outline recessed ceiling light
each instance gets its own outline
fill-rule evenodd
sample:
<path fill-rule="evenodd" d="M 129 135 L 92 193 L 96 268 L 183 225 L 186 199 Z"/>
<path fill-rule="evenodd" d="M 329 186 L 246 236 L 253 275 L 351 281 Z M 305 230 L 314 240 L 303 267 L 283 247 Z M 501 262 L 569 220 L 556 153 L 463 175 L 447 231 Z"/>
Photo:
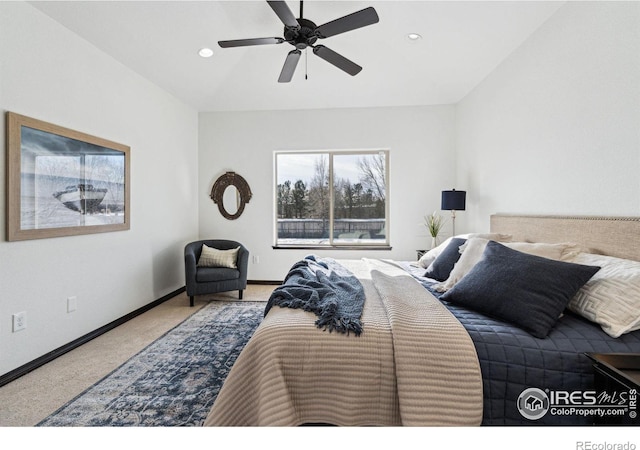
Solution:
<path fill-rule="evenodd" d="M 199 50 L 198 53 L 201 57 L 206 58 L 211 57 L 213 54 L 214 53 L 212 49 L 208 48 L 203 48 Z"/>
<path fill-rule="evenodd" d="M 415 33 L 409 33 L 408 35 L 407 33 L 407 38 L 412 41 L 416 41 L 422 38 L 423 37 L 419 34 Z"/>

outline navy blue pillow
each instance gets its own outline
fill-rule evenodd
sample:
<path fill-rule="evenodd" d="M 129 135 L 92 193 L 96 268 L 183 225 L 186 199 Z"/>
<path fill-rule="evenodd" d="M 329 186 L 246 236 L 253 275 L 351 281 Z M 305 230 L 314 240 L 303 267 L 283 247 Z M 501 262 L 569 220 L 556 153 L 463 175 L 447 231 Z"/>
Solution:
<path fill-rule="evenodd" d="M 527 331 L 535 337 L 545 338 L 553 327 L 567 304 L 582 286 L 601 268 L 553 260 L 520 252 L 504 246 L 491 240 L 484 251 L 482 259 L 451 289 L 441 296 L 441 300 L 461 305 L 511 323 Z"/>
<path fill-rule="evenodd" d="M 461 255 L 458 248 L 465 243 L 467 239 L 459 238 L 452 238 L 449 243 L 428 268 L 424 275 L 426 277 L 441 281 L 445 281 L 449 276 L 455 264 L 459 259 Z"/>

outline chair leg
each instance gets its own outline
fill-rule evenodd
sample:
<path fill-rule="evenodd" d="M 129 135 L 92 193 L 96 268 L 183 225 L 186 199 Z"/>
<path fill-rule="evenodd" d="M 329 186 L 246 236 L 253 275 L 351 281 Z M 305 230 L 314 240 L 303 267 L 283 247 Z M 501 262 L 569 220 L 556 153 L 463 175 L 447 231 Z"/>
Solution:
<path fill-rule="evenodd" d="M 239 299 L 242 300 L 243 298 L 243 290 L 239 290 Z"/>
<path fill-rule="evenodd" d="M 194 305 L 194 296 L 190 296 L 190 306 L 193 307 Z"/>

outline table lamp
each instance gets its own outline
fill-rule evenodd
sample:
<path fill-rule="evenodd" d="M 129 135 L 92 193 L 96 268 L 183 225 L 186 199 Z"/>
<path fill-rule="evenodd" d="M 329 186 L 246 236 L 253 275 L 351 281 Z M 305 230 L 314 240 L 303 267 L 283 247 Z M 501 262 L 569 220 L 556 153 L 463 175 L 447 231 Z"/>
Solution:
<path fill-rule="evenodd" d="M 441 210 L 450 210 L 452 214 L 453 233 L 452 236 L 455 236 L 455 211 L 460 210 L 465 210 L 466 200 L 466 191 L 457 191 L 454 189 L 452 190 L 442 191 L 441 206 Z"/>

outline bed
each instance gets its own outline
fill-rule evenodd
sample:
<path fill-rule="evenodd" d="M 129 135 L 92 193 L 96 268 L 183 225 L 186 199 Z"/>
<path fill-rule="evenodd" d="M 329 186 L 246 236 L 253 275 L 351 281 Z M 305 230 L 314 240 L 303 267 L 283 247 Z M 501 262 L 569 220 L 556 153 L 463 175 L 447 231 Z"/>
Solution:
<path fill-rule="evenodd" d="M 611 218 L 495 215 L 491 217 L 491 236 L 510 236 L 503 241 L 480 236 L 461 238 L 468 248 L 461 253 L 455 241 L 459 269 L 473 244 L 483 244 L 482 256 L 452 285 L 446 285 L 448 280 L 431 278 L 435 260 L 445 260 L 445 250 L 454 244 L 441 245 L 440 253 L 426 268 L 405 262 L 366 259 L 336 261 L 342 269 L 360 281 L 365 299 L 362 308 L 362 333 L 319 330 L 314 314 L 298 308 L 272 306 L 232 368 L 206 420 L 207 426 L 293 426 L 317 423 L 350 426 L 367 425 L 390 426 L 557 425 L 589 425 L 595 418 L 587 414 L 547 414 L 533 419 L 522 412 L 523 392 L 534 387 L 539 393 L 594 391 L 593 367 L 585 352 L 640 352 L 640 273 L 640 218 Z M 523 264 L 541 263 L 541 279 L 551 281 L 522 287 L 546 295 L 549 285 L 575 283 L 578 292 L 556 312 L 557 304 L 540 297 L 545 310 L 506 311 L 507 316 L 483 308 L 505 292 L 493 289 L 498 283 L 477 283 L 496 272 L 502 276 L 518 269 L 520 258 Z M 590 303 L 594 282 L 601 296 L 613 292 L 624 299 L 625 324 L 613 323 Z M 549 251 L 555 251 L 563 249 L 557 258 L 542 257 Z M 490 261 L 509 264 L 497 271 Z M 521 251 L 532 242 L 536 250 Z M 612 278 L 614 286 L 605 285 Z"/>

